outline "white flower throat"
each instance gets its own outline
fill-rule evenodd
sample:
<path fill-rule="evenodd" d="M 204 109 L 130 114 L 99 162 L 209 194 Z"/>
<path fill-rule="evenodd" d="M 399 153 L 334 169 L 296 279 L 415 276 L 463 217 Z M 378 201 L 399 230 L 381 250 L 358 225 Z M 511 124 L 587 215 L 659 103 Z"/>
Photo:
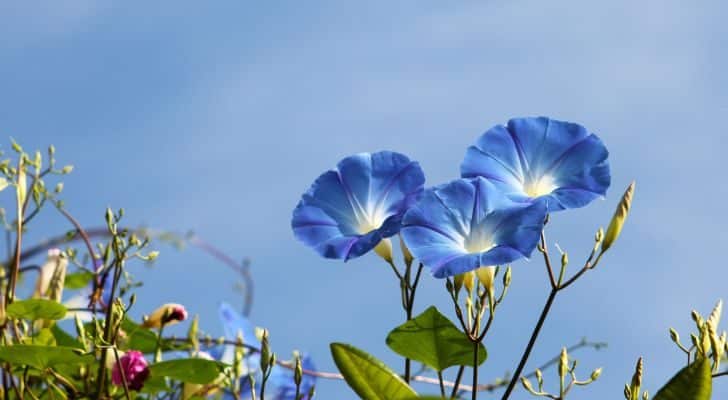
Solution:
<path fill-rule="evenodd" d="M 523 185 L 523 192 L 530 197 L 538 197 L 549 194 L 558 187 L 555 183 L 553 178 L 549 175 L 545 175 L 537 179 L 527 180 Z"/>

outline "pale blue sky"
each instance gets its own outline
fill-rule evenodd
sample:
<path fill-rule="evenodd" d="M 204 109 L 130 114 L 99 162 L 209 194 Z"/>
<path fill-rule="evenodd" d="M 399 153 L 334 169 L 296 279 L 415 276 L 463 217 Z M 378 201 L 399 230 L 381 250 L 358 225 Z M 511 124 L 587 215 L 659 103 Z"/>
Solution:
<path fill-rule="evenodd" d="M 624 187 L 637 179 L 634 209 L 622 238 L 600 267 L 558 298 L 532 359 L 531 367 L 584 336 L 611 344 L 607 350 L 577 354 L 585 373 L 598 366 L 605 367 L 601 380 L 588 390 L 574 393 L 574 398 L 618 399 L 639 355 L 646 356 L 646 386 L 653 392 L 682 364 L 683 356 L 671 345 L 666 329 L 674 325 L 687 339 L 691 308 L 708 313 L 717 299 L 726 296 L 726 266 L 713 252 L 726 244 L 724 201 L 728 193 L 722 160 L 728 141 L 721 118 L 728 112 L 725 3 L 717 1 L 543 1 L 267 2 L 125 2 L 77 1 L 0 3 L 0 138 L 14 137 L 30 149 L 56 144 L 59 161 L 76 164 L 76 172 L 65 181 L 68 209 L 87 225 L 99 225 L 106 206 L 126 207 L 129 222 L 181 231 L 193 230 L 236 257 L 251 256 L 257 291 L 252 320 L 270 329 L 275 350 L 285 355 L 295 348 L 311 351 L 321 369 L 334 370 L 327 343 L 346 340 L 401 368 L 383 342 L 389 329 L 402 322 L 397 286 L 388 268 L 373 255 L 345 263 L 322 259 L 294 239 L 289 227 L 291 210 L 312 180 L 347 154 L 384 149 L 400 151 L 421 162 L 430 185 L 455 178 L 466 147 L 486 129 L 513 116 L 543 115 L 580 122 L 601 136 L 611 152 L 613 186 L 607 198 L 584 209 L 556 214 L 548 236 L 569 251 L 572 261 L 584 259 L 595 228 L 606 224 Z M 181 253 L 165 246 L 156 267 L 133 266 L 148 284 L 140 290 L 137 314 L 167 300 L 184 303 L 211 333 L 222 333 L 215 314 L 219 301 L 238 301 L 229 270 L 194 250 Z M 547 281 L 540 261 L 514 264 L 514 284 L 486 344 L 491 354 L 480 375 L 494 378 L 514 368 L 547 294 Z M 433 303 L 452 315 L 441 281 L 427 277 L 418 293 L 417 311 Z M 70 226 L 48 211 L 30 234 L 35 238 L 66 231 Z M 353 398 L 342 382 L 320 381 L 318 399 Z M 717 382 L 715 398 L 728 397 L 728 381 Z M 529 398 L 520 389 L 513 399 Z"/>

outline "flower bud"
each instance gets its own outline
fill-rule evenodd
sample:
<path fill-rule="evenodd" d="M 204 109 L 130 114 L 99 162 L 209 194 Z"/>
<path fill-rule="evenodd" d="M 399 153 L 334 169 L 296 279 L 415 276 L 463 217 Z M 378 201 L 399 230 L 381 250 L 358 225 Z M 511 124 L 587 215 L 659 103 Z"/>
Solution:
<path fill-rule="evenodd" d="M 142 326 L 149 328 L 159 328 L 165 325 L 170 325 L 185 320 L 188 315 L 186 309 L 182 305 L 174 303 L 167 303 L 157 309 L 144 319 Z"/>
<path fill-rule="evenodd" d="M 521 382 L 524 389 L 533 394 L 534 394 L 538 393 L 533 389 L 533 387 L 530 381 L 525 377 L 521 377 Z"/>
<path fill-rule="evenodd" d="M 470 272 L 463 273 L 463 284 L 465 287 L 467 292 L 470 294 L 472 293 L 474 286 L 476 277 L 474 272 L 472 271 L 468 271 Z"/>
<path fill-rule="evenodd" d="M 122 372 L 130 390 L 140 390 L 143 386 L 150 373 L 147 362 L 142 353 L 141 352 L 132 350 L 120 357 L 119 362 L 114 364 L 112 371 L 112 383 L 118 386 L 123 386 Z"/>
<path fill-rule="evenodd" d="M 475 270 L 475 274 L 480 282 L 486 290 L 488 294 L 492 297 L 494 290 L 495 267 L 491 266 L 487 266 L 485 267 L 481 267 Z"/>
<path fill-rule="evenodd" d="M 16 198 L 17 199 L 19 222 L 22 218 L 23 210 L 27 193 L 27 182 L 25 170 L 23 166 L 23 161 L 22 157 L 19 161 L 19 164 L 17 177 Z"/>
<path fill-rule="evenodd" d="M 392 247 L 391 240 L 385 238 L 380 241 L 374 249 L 375 253 L 377 254 L 390 264 L 393 264 Z"/>
<path fill-rule="evenodd" d="M 13 139 L 11 137 L 11 145 L 12 149 L 18 153 L 22 153 L 23 151 L 22 147 Z"/>
<path fill-rule="evenodd" d="M 606 252 L 614 243 L 620 234 L 629 212 L 631 205 L 635 186 L 635 182 L 633 181 L 626 190 L 611 220 L 606 232 L 602 246 L 602 252 Z"/>
<path fill-rule="evenodd" d="M 717 331 L 719 322 L 720 322 L 722 310 L 722 300 L 719 300 L 709 316 L 707 320 L 707 324 L 715 331 Z"/>
<path fill-rule="evenodd" d="M 402 252 L 405 263 L 408 267 L 412 264 L 413 260 L 413 256 L 406 245 L 401 235 L 400 236 L 400 242 L 401 252 Z"/>
<path fill-rule="evenodd" d="M 558 373 L 560 378 L 563 380 L 566 375 L 568 371 L 568 356 L 566 348 L 562 348 L 560 355 L 559 362 L 559 368 Z"/>
<path fill-rule="evenodd" d="M 199 352 L 199 347 L 200 349 L 199 342 L 198 333 L 199 319 L 199 315 L 195 315 L 191 322 L 187 333 L 188 339 L 192 345 L 193 349 L 196 353 Z"/>
<path fill-rule="evenodd" d="M 271 351 L 268 337 L 268 332 L 265 328 L 262 333 L 261 342 L 261 353 L 260 357 L 261 369 L 264 374 L 267 372 L 270 366 L 271 356 Z"/>
<path fill-rule="evenodd" d="M 67 165 L 63 167 L 61 171 L 62 174 L 69 174 L 73 171 L 74 167 L 73 165 Z"/>
<path fill-rule="evenodd" d="M 301 384 L 303 374 L 302 363 L 300 355 L 296 355 L 295 361 L 294 376 L 294 382 L 297 386 Z"/>
<path fill-rule="evenodd" d="M 643 359 L 644 358 L 640 357 L 637 362 L 635 369 L 635 372 L 632 378 L 631 385 L 633 392 L 639 393 L 640 388 L 642 384 L 643 368 Z"/>
<path fill-rule="evenodd" d="M 539 388 L 541 388 L 543 384 L 543 375 L 541 370 L 537 368 L 534 373 L 535 373 L 536 378 L 539 385 Z"/>
<path fill-rule="evenodd" d="M 509 287 L 511 283 L 512 279 L 512 270 L 510 265 L 507 267 L 503 277 L 503 283 L 504 287 Z"/>
<path fill-rule="evenodd" d="M 88 349 L 88 344 L 86 336 L 85 328 L 79 314 L 75 314 L 74 317 L 74 321 L 77 334 L 79 340 L 85 349 Z"/>
<path fill-rule="evenodd" d="M 454 287 L 452 282 L 450 279 L 446 279 L 446 289 L 448 293 L 452 293 L 454 291 Z M 459 288 L 458 289 L 459 291 Z"/>
<path fill-rule="evenodd" d="M 695 310 L 692 310 L 691 313 L 691 317 L 693 321 L 700 325 L 702 325 L 702 318 L 699 313 Z"/>
<path fill-rule="evenodd" d="M 678 333 L 674 328 L 670 328 L 669 332 L 670 334 L 671 340 L 676 344 L 680 342 L 680 338 Z"/>
<path fill-rule="evenodd" d="M 455 275 L 453 279 L 454 283 L 454 289 L 456 293 L 456 295 L 458 294 L 462 287 L 464 282 L 465 276 L 464 274 L 457 274 L 459 275 Z"/>
<path fill-rule="evenodd" d="M 597 380 L 601 374 L 602 372 L 602 368 L 596 368 L 592 373 L 590 377 L 592 381 Z"/>

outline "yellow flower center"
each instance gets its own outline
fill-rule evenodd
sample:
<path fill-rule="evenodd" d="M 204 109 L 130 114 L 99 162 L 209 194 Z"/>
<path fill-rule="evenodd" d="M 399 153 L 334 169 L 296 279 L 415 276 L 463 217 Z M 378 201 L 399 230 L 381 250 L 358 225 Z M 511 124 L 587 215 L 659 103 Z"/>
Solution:
<path fill-rule="evenodd" d="M 527 182 L 524 185 L 523 189 L 524 193 L 530 197 L 538 197 L 549 194 L 557 187 L 552 177 L 548 175 L 545 175 L 540 178 L 536 180 Z"/>

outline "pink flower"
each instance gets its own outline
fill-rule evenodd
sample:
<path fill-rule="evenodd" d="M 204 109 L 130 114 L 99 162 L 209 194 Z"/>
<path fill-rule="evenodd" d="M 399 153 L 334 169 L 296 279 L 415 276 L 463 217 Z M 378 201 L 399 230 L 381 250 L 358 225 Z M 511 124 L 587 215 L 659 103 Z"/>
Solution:
<path fill-rule="evenodd" d="M 112 371 L 112 382 L 119 387 L 123 385 L 122 375 L 121 372 L 123 371 L 128 387 L 133 390 L 140 390 L 149 375 L 149 371 L 147 362 L 142 353 L 138 351 L 129 351 L 120 358 L 118 363 L 114 363 Z M 120 371 L 119 364 L 122 366 Z"/>

